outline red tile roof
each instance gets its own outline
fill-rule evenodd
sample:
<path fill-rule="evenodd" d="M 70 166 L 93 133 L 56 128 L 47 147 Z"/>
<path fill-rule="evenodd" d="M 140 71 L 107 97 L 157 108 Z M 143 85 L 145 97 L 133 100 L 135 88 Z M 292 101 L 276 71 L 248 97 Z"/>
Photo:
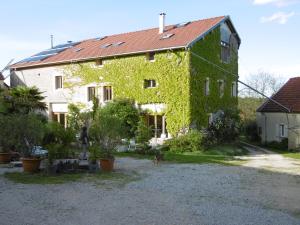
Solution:
<path fill-rule="evenodd" d="M 144 30 L 108 36 L 102 40 L 92 39 L 85 40 L 76 45 L 57 54 L 40 61 L 32 62 L 20 62 L 11 66 L 11 68 L 20 68 L 43 65 L 64 63 L 78 61 L 84 61 L 91 59 L 114 56 L 138 53 L 143 52 L 183 48 L 188 46 L 192 42 L 205 34 L 224 20 L 229 19 L 229 17 L 222 16 L 213 18 L 195 21 L 192 22 L 182 27 L 176 27 L 172 25 L 166 27 L 164 34 L 174 34 L 173 36 L 167 39 L 161 39 L 162 35 L 158 33 L 158 28 L 155 28 Z M 119 46 L 112 46 L 105 48 L 100 47 L 106 44 L 112 44 L 119 42 L 125 42 Z M 76 52 L 76 49 L 81 49 L 80 51 Z"/>
<path fill-rule="evenodd" d="M 4 80 L 4 77 L 0 71 L 0 80 Z"/>
<path fill-rule="evenodd" d="M 300 77 L 290 78 L 289 80 L 276 94 L 272 96 L 272 100 L 273 99 L 289 109 L 291 113 L 300 113 Z M 269 100 L 267 100 L 264 104 L 257 109 L 258 112 L 287 112 L 287 109 L 284 108 L 273 102 Z"/>

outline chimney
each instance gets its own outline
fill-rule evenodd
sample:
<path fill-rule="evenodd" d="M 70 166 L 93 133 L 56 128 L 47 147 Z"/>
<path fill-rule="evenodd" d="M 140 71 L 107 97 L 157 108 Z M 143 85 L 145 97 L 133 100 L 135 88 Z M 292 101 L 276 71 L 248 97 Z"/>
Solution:
<path fill-rule="evenodd" d="M 159 16 L 159 34 L 162 34 L 164 32 L 165 26 L 165 15 L 167 14 L 163 13 L 160 13 Z"/>

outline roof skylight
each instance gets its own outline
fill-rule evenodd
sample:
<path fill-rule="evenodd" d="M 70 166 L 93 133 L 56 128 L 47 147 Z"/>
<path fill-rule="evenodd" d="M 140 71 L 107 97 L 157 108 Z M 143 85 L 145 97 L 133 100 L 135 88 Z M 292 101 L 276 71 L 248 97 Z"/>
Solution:
<path fill-rule="evenodd" d="M 183 27 L 189 24 L 190 23 L 192 22 L 189 21 L 187 22 L 183 22 L 175 25 L 175 28 Z"/>
<path fill-rule="evenodd" d="M 165 34 L 159 39 L 168 39 L 172 37 L 173 36 L 175 35 L 172 33 L 167 33 L 169 34 Z"/>
<path fill-rule="evenodd" d="M 94 40 L 98 40 L 97 41 L 105 39 L 107 36 L 100 36 L 102 37 L 98 37 Z"/>
<path fill-rule="evenodd" d="M 111 43 L 109 43 L 102 45 L 101 48 L 106 48 L 112 45 Z"/>
<path fill-rule="evenodd" d="M 112 45 L 114 46 L 119 46 L 125 43 L 126 42 L 117 42 Z"/>

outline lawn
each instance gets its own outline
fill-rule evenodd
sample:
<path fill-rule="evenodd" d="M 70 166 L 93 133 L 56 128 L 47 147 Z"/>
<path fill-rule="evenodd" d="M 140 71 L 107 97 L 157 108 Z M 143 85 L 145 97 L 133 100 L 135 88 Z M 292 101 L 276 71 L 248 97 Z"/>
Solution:
<path fill-rule="evenodd" d="M 29 184 L 61 184 L 69 182 L 81 181 L 88 182 L 93 182 L 99 184 L 99 182 L 110 181 L 116 181 L 122 183 L 126 183 L 133 180 L 137 179 L 137 174 L 126 174 L 118 172 L 114 172 L 108 173 L 104 172 L 92 173 L 84 173 L 82 172 L 66 174 L 50 175 L 43 172 L 33 174 L 29 173 L 19 172 L 9 172 L 4 174 L 4 177 L 16 183 Z"/>
<path fill-rule="evenodd" d="M 190 152 L 182 153 L 164 152 L 164 161 L 180 163 L 213 163 L 229 165 L 234 165 L 233 160 L 234 160 L 233 156 L 238 155 L 243 155 L 248 154 L 246 150 L 237 145 L 229 144 L 225 144 L 225 145 L 213 147 L 205 151 Z M 132 152 L 125 152 L 121 153 L 117 153 L 116 156 L 123 157 L 130 157 L 142 159 L 148 159 L 152 160 L 155 156 L 147 155 L 143 155 Z"/>

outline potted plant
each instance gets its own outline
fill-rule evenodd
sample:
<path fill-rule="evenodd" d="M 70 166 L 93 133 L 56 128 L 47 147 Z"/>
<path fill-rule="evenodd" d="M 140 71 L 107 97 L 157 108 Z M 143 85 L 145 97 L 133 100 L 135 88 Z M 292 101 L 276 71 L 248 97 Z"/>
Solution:
<path fill-rule="evenodd" d="M 14 122 L 15 124 L 14 129 L 10 132 L 13 132 L 16 145 L 16 149 L 21 153 L 22 157 L 23 168 L 24 172 L 36 172 L 39 170 L 41 159 L 40 157 L 35 155 L 35 147 L 41 142 L 44 135 L 44 131 L 45 129 L 44 125 L 36 114 L 27 114 L 23 115 L 19 115 L 15 116 Z M 22 129 L 19 128 L 22 127 Z"/>
<path fill-rule="evenodd" d="M 105 112 L 105 107 L 98 111 L 90 128 L 89 132 L 91 139 L 94 143 L 94 145 L 98 145 L 100 148 L 100 166 L 103 171 L 109 172 L 113 170 L 114 166 L 114 158 L 113 154 L 114 150 L 119 143 L 121 143 L 121 138 L 124 133 L 124 130 L 122 125 L 122 121 L 116 116 Z"/>
<path fill-rule="evenodd" d="M 11 129 L 12 121 L 10 116 L 8 116 L 0 115 L 0 157 L 0 164 L 7 163 L 9 163 L 11 160 L 11 152 L 10 154 L 11 146 Z"/>
<path fill-rule="evenodd" d="M 98 159 L 99 161 L 100 155 L 100 147 L 95 145 L 94 146 L 90 146 L 89 149 L 88 162 L 89 160 L 89 170 L 92 172 L 96 172 L 99 168 L 98 164 L 97 163 Z"/>

